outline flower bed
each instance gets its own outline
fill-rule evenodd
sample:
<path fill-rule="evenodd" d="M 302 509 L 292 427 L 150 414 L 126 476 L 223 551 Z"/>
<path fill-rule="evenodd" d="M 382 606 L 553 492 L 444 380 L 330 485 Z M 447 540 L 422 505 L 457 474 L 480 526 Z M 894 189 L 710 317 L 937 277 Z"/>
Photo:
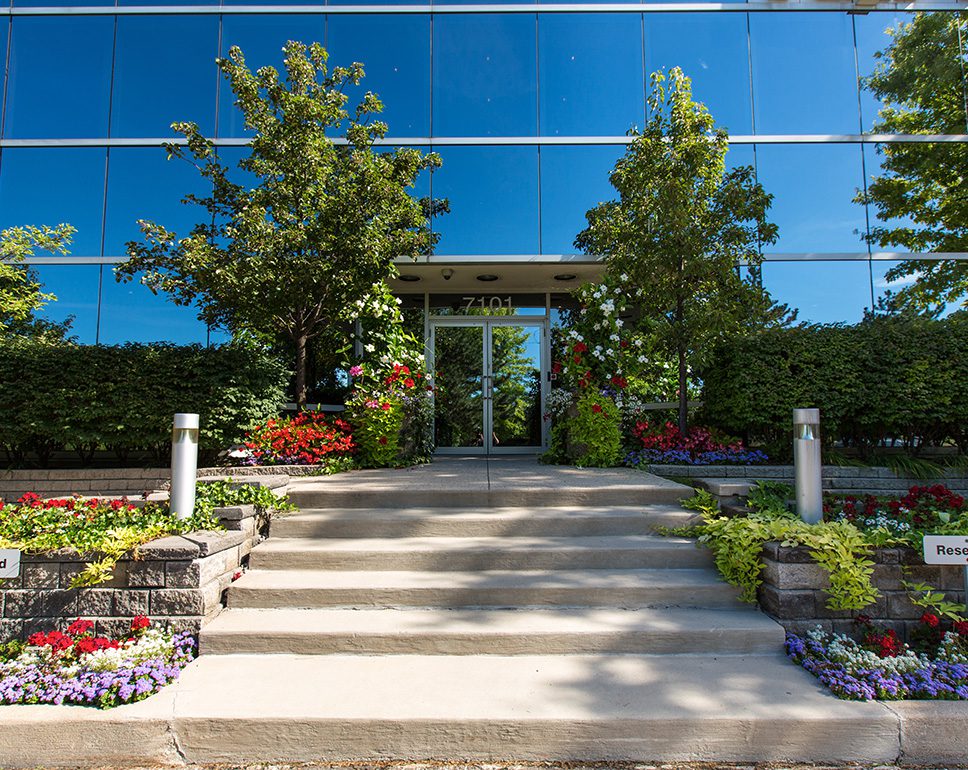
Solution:
<path fill-rule="evenodd" d="M 943 700 L 968 699 L 968 623 L 954 621 L 951 630 L 944 630 L 940 617 L 927 611 L 922 616 L 921 622 L 924 632 L 913 646 L 900 642 L 893 630 L 880 628 L 861 615 L 857 623 L 858 641 L 844 634 L 829 634 L 819 627 L 802 637 L 792 634 L 786 636 L 786 650 L 789 657 L 815 676 L 834 693 L 844 699 L 861 700 L 939 699 Z"/>
<path fill-rule="evenodd" d="M 823 516 L 826 521 L 847 521 L 866 534 L 873 544 L 879 545 L 884 542 L 901 540 L 916 548 L 920 548 L 923 534 L 929 532 L 935 534 L 963 534 L 968 521 L 968 509 L 965 505 L 965 499 L 941 484 L 929 486 L 913 486 L 901 498 L 881 497 L 870 495 L 859 497 L 851 495 L 841 497 L 825 496 Z"/>
<path fill-rule="evenodd" d="M 31 634 L 26 643 L 16 642 L 0 645 L 0 704 L 74 704 L 108 708 L 145 699 L 178 678 L 181 671 L 195 656 L 195 640 L 189 633 L 174 633 L 154 627 L 146 616 L 139 616 L 132 619 L 129 636 L 120 640 L 93 636 L 94 622 L 78 619 L 63 632 L 56 630 Z"/>
<path fill-rule="evenodd" d="M 79 553 L 97 553 L 101 558 L 92 559 L 72 583 L 72 588 L 94 585 L 109 580 L 114 565 L 121 556 L 132 549 L 168 534 L 180 534 L 200 530 L 219 530 L 224 528 L 212 514 L 212 506 L 198 505 L 192 516 L 185 519 L 178 519 L 172 516 L 167 505 L 153 502 L 136 505 L 127 499 L 71 498 L 43 500 L 37 493 L 26 493 L 13 504 L 0 503 L 0 548 L 14 548 L 29 554 L 37 554 L 69 549 Z M 199 485 L 200 499 L 204 499 L 204 485 Z"/>
<path fill-rule="evenodd" d="M 623 460 L 623 464 L 630 467 L 639 467 L 654 464 L 715 465 L 754 465 L 768 462 L 768 456 L 761 451 L 748 449 L 738 440 L 717 439 L 709 429 L 701 427 L 692 427 L 684 435 L 675 424 L 668 422 L 658 430 L 645 421 L 637 421 L 632 431 L 634 436 L 643 447 L 629 452 Z"/>
<path fill-rule="evenodd" d="M 306 411 L 292 417 L 274 418 L 246 434 L 245 445 L 247 451 L 241 462 L 246 465 L 319 465 L 336 470 L 352 462 L 351 457 L 357 449 L 349 422 L 320 412 Z"/>

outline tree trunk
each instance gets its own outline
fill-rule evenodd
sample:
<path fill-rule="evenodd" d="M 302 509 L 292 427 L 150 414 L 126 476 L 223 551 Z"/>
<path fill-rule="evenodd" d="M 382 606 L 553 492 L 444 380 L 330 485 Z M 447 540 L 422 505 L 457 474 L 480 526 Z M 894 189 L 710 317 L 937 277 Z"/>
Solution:
<path fill-rule="evenodd" d="M 680 433 L 685 435 L 687 428 L 688 401 L 686 352 L 681 343 L 678 352 L 678 379 L 679 383 L 678 414 L 678 425 Z"/>
<path fill-rule="evenodd" d="M 680 291 L 676 306 L 675 321 L 677 343 L 678 365 L 678 427 L 681 434 L 685 435 L 687 430 L 688 391 L 687 386 L 687 353 L 685 341 L 684 316 L 684 302 L 681 289 L 681 278 L 684 267 L 682 260 L 680 260 Z"/>
<path fill-rule="evenodd" d="M 295 372 L 295 395 L 297 410 L 302 411 L 305 409 L 307 400 L 306 386 L 307 362 L 307 342 L 308 336 L 304 333 L 300 333 L 295 338 L 296 351 Z"/>

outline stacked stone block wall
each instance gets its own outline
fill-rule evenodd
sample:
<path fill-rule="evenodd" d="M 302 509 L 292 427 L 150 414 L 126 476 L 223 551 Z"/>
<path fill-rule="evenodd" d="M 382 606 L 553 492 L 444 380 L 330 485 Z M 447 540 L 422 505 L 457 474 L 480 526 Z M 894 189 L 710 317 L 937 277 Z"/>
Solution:
<path fill-rule="evenodd" d="M 45 498 L 72 496 L 76 494 L 84 497 L 105 496 L 126 496 L 134 498 L 167 489 L 170 477 L 170 468 L 91 468 L 87 469 L 42 469 L 0 470 L 0 499 L 13 502 L 27 492 L 34 492 Z M 200 468 L 197 473 L 199 478 L 250 477 L 283 476 L 288 477 L 310 475 L 317 471 L 313 466 L 238 466 Z"/>
<path fill-rule="evenodd" d="M 23 555 L 20 577 L 0 582 L 0 641 L 22 638 L 36 631 L 65 626 L 78 617 L 95 621 L 97 634 L 124 635 L 135 615 L 146 614 L 155 622 L 170 623 L 174 628 L 195 633 L 221 610 L 223 594 L 233 578 L 246 563 L 250 552 L 260 539 L 259 520 L 253 505 L 222 508 L 216 511 L 227 531 L 199 532 L 159 539 L 140 547 L 134 556 L 118 561 L 111 581 L 92 588 L 70 589 L 71 580 L 84 568 L 85 555 L 64 551 L 41 555 Z"/>
<path fill-rule="evenodd" d="M 891 469 L 884 467 L 823 466 L 823 489 L 840 494 L 859 494 L 872 493 L 882 495 L 891 495 L 905 493 L 914 485 L 922 486 L 941 483 L 962 495 L 968 495 L 968 472 L 958 469 L 946 469 L 940 478 L 933 480 L 921 480 L 897 476 Z M 725 465 L 691 466 L 654 464 L 649 466 L 650 471 L 658 475 L 679 480 L 703 478 L 725 478 L 739 480 L 774 480 L 792 484 L 794 479 L 794 468 L 790 465 L 736 466 Z"/>
<path fill-rule="evenodd" d="M 965 602 L 964 581 L 964 568 L 956 566 L 925 565 L 919 553 L 907 548 L 876 548 L 871 558 L 875 563 L 872 582 L 882 596 L 872 605 L 860 611 L 833 611 L 826 607 L 828 596 L 824 590 L 829 584 L 827 573 L 813 560 L 807 547 L 783 547 L 778 542 L 766 543 L 761 557 L 764 567 L 761 573 L 763 581 L 759 591 L 760 607 L 789 631 L 801 634 L 819 625 L 829 632 L 846 633 L 852 629 L 854 617 L 860 613 L 869 616 L 876 622 L 893 629 L 906 640 L 909 632 L 919 624 L 919 619 L 925 610 L 913 604 L 901 581 L 926 583 L 945 593 L 948 600 L 961 603 Z"/>

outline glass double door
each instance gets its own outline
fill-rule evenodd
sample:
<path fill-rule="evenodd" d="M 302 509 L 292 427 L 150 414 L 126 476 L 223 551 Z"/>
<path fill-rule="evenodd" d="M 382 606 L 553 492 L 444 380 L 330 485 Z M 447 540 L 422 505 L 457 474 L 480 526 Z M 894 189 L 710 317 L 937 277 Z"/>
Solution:
<path fill-rule="evenodd" d="M 439 453 L 524 453 L 540 451 L 543 447 L 543 399 L 547 368 L 547 323 L 544 319 L 529 321 L 517 318 L 435 319 L 431 321 L 429 346 L 435 378 L 435 437 Z"/>

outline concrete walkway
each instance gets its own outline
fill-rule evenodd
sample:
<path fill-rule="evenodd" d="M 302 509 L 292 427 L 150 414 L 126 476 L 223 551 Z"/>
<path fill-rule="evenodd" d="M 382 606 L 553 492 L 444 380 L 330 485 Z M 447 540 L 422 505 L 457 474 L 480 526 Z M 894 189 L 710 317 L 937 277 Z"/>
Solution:
<path fill-rule="evenodd" d="M 104 712 L 80 707 L 0 706 L 0 768 L 79 767 L 401 760 L 847 763 L 968 766 L 968 702 L 861 703 L 840 701 L 782 655 L 782 629 L 769 618 L 735 600 L 735 590 L 719 581 L 707 554 L 685 541 L 654 536 L 654 526 L 683 524 L 691 515 L 674 503 L 692 490 L 641 472 L 539 466 L 534 458 L 449 458 L 415 469 L 360 472 L 295 481 L 292 496 L 305 511 L 273 522 L 272 538 L 253 552 L 252 570 L 229 589 L 229 608 L 203 630 L 203 655 L 186 669 L 180 681 L 149 700 Z"/>
<path fill-rule="evenodd" d="M 620 505 L 636 503 L 673 503 L 692 494 L 691 487 L 644 472 L 623 468 L 598 469 L 539 464 L 535 456 L 506 455 L 493 457 L 475 456 L 440 456 L 431 464 L 402 469 L 374 469 L 320 477 L 294 478 L 289 489 L 294 502 L 304 508 L 326 507 L 379 507 L 388 501 L 395 507 L 488 506 L 493 507 L 583 505 L 593 502 L 602 505 Z"/>

